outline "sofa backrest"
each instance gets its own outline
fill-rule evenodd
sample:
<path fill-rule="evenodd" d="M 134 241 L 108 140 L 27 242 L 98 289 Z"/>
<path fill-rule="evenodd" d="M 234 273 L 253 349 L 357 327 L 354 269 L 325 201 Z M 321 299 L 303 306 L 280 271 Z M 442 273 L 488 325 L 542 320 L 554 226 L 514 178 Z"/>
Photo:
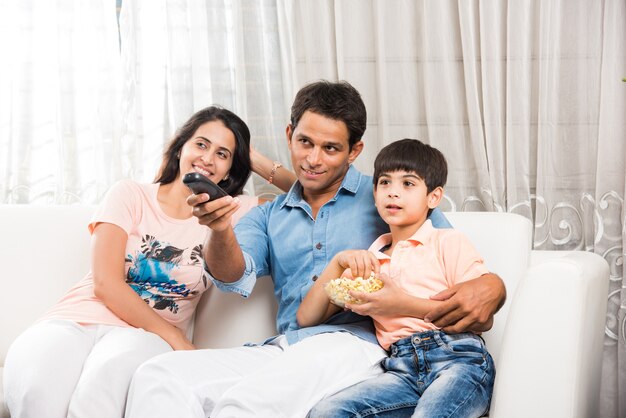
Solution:
<path fill-rule="evenodd" d="M 1 286 L 0 297 L 0 366 L 3 366 L 7 350 L 14 339 L 64 295 L 67 290 L 86 275 L 90 267 L 89 255 L 90 237 L 87 226 L 94 207 L 88 206 L 51 206 L 2 204 L 0 208 L 0 279 Z"/>
<path fill-rule="evenodd" d="M 468 212 L 455 212 L 446 214 L 453 226 L 467 234 L 472 242 L 484 258 L 487 267 L 503 279 L 507 288 L 507 301 L 495 318 L 494 327 L 484 335 L 489 349 L 496 362 L 498 357 L 509 305 L 516 287 L 528 268 L 530 256 L 532 232 L 530 221 L 522 216 L 508 213 Z M 248 301 L 235 294 L 225 294 L 212 287 L 204 296 L 196 315 L 194 335 L 194 341 L 198 346 L 219 348 L 240 345 L 246 342 L 259 342 L 275 334 L 275 317 L 276 307 L 271 279 L 265 276 L 259 280 Z M 232 333 L 233 328 L 241 332 Z"/>
<path fill-rule="evenodd" d="M 504 281 L 507 292 L 507 299 L 505 304 L 496 315 L 492 329 L 483 335 L 488 348 L 497 364 L 499 356 L 502 339 L 511 301 L 518 284 L 525 274 L 529 266 L 532 242 L 532 224 L 528 219 L 520 215 L 508 213 L 480 212 L 451 212 L 446 215 L 454 227 L 464 232 L 470 239 L 484 259 L 487 267 L 490 271 L 499 275 Z"/>
<path fill-rule="evenodd" d="M 90 239 L 87 227 L 94 206 L 62 206 L 0 205 L 0 281 L 2 288 L 0 302 L 3 312 L 0 316 L 0 366 L 3 365 L 7 349 L 16 336 L 37 319 L 73 285 L 84 277 L 89 268 Z M 233 294 L 225 294 L 212 287 L 201 299 L 194 323 L 194 343 L 199 347 L 227 347 L 240 345 L 246 342 L 258 342 L 275 334 L 276 306 L 271 278 L 265 277 L 259 280 L 250 298 L 245 299 Z M 531 244 L 531 222 L 518 215 L 502 213 L 466 213 L 456 212 L 446 214 L 454 226 L 467 234 L 486 260 L 487 267 L 505 280 L 510 301 L 517 284 L 528 266 Z M 494 328 L 484 335 L 490 350 L 497 360 L 508 308 L 508 302 L 496 316 Z"/>

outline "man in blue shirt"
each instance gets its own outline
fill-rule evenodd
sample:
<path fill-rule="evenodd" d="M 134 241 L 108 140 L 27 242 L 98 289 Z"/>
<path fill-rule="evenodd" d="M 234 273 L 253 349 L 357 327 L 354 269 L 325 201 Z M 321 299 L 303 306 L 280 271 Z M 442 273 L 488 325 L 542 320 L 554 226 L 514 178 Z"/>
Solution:
<path fill-rule="evenodd" d="M 232 229 L 229 218 L 239 205 L 231 196 L 202 204 L 203 199 L 195 195 L 188 200 L 200 222 L 213 230 L 204 248 L 205 261 L 216 286 L 225 291 L 236 292 L 247 298 L 258 276 L 271 275 L 278 301 L 277 328 L 280 334 L 262 344 L 230 349 L 167 353 L 144 364 L 135 375 L 129 396 L 128 416 L 231 416 L 292 417 L 305 416 L 312 406 L 324 397 L 381 372 L 378 364 L 386 354 L 377 344 L 370 319 L 348 312 L 339 313 L 321 326 L 299 329 L 296 319 L 297 308 L 313 283 L 333 256 L 343 249 L 365 249 L 388 228 L 377 214 L 373 200 L 372 178 L 362 174 L 351 165 L 363 149 L 362 137 L 366 126 L 366 110 L 359 93 L 347 82 L 332 83 L 321 81 L 306 86 L 298 92 L 292 107 L 291 120 L 286 131 L 292 162 L 298 181 L 289 192 L 270 203 L 254 209 Z M 503 283 L 496 275 L 485 275 L 457 287 L 440 298 L 446 300 L 439 309 L 427 315 L 435 324 L 457 332 L 468 329 L 483 330 L 490 328 L 493 315 L 504 301 L 505 293 Z M 449 227 L 449 223 L 438 209 L 430 217 L 435 227 Z"/>

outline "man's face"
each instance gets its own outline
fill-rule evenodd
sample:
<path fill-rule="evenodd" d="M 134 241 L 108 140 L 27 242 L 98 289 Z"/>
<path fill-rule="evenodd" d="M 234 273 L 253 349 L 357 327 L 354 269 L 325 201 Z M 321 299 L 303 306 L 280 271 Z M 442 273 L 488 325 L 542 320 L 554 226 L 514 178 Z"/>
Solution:
<path fill-rule="evenodd" d="M 347 127 L 343 121 L 335 120 L 307 110 L 300 119 L 295 129 L 290 124 L 287 128 L 287 137 L 291 155 L 293 169 L 304 190 L 304 198 L 328 194 L 332 198 L 338 189 L 350 165 L 360 153 L 364 145 L 360 140 L 349 150 L 349 133 Z"/>

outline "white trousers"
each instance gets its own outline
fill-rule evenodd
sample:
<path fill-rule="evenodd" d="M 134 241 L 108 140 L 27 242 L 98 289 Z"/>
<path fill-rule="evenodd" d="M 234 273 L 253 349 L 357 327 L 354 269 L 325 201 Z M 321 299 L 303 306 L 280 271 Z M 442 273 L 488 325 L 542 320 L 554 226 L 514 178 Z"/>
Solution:
<path fill-rule="evenodd" d="M 138 368 L 133 378 L 129 392 L 126 414 L 127 418 L 160 417 L 260 417 L 285 418 L 304 417 L 319 400 L 349 386 L 381 373 L 380 360 L 386 356 L 383 349 L 346 332 L 336 332 L 312 336 L 292 345 L 288 344 L 285 337 L 280 337 L 271 345 L 222 349 L 210 349 L 170 353 L 153 358 Z"/>
<path fill-rule="evenodd" d="M 101 325 L 83 326 L 71 321 L 53 320 L 37 324 L 29 328 L 14 341 L 7 353 L 4 370 L 4 396 L 12 417 L 27 418 L 95 417 L 112 418 L 123 416 L 128 388 L 135 369 L 144 361 L 158 354 L 171 351 L 171 347 L 157 335 L 140 329 Z"/>

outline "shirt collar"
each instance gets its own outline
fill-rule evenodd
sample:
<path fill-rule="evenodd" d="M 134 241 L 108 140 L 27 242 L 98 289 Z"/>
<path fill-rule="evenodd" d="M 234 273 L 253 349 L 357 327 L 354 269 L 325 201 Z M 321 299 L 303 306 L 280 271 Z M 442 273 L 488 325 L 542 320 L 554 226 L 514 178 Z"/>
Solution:
<path fill-rule="evenodd" d="M 337 192 L 332 200 L 336 200 L 339 193 L 344 190 L 352 194 L 357 194 L 361 181 L 362 175 L 351 163 Z M 286 205 L 293 207 L 300 206 L 303 202 L 303 188 L 299 181 L 296 181 L 292 186 L 280 206 L 282 208 Z"/>
<path fill-rule="evenodd" d="M 414 246 L 425 245 L 429 242 L 435 230 L 430 219 L 427 219 L 421 227 L 410 237 L 404 242 L 410 243 Z M 381 252 L 380 249 L 392 243 L 392 236 L 390 232 L 382 235 L 374 241 L 374 243 L 370 246 L 369 251 L 373 252 L 380 261 L 389 259 L 391 257 Z"/>

